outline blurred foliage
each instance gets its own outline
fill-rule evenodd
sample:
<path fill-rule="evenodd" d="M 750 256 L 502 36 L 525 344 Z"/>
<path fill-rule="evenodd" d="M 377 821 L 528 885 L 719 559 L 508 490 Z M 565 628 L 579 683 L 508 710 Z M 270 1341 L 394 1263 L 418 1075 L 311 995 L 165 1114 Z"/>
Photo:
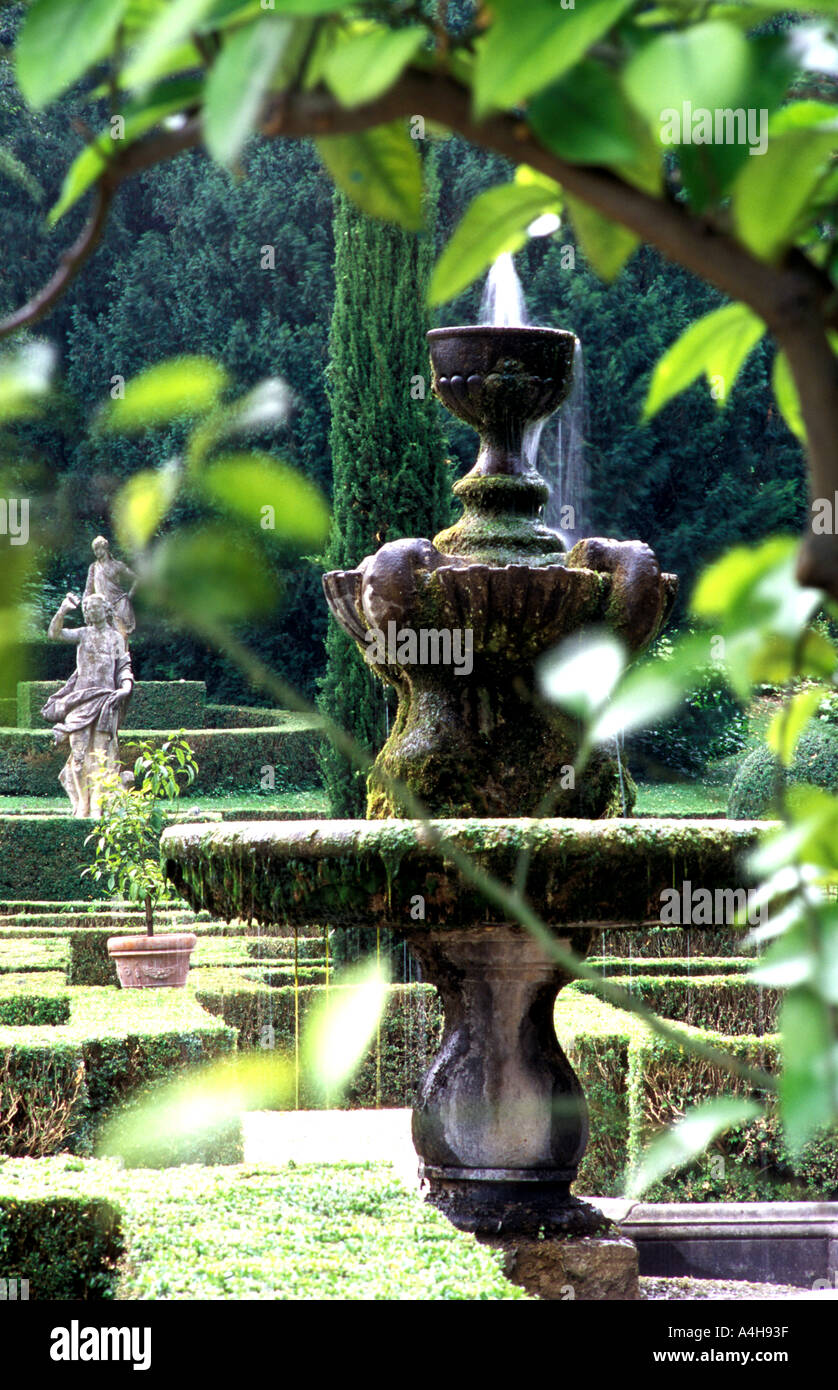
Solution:
<path fill-rule="evenodd" d="M 751 755 L 759 764 L 763 782 L 771 777 L 772 807 L 783 820 L 752 855 L 751 870 L 760 885 L 748 909 L 764 908 L 761 924 L 751 931 L 750 940 L 765 947 L 749 978 L 785 992 L 780 1017 L 783 1065 L 777 1085 L 780 1111 L 788 1144 L 795 1151 L 838 1119 L 838 1041 L 835 1006 L 838 1000 L 838 795 L 823 789 L 825 779 L 833 786 L 834 737 L 812 718 L 834 697 L 838 655 L 820 615 L 824 595 L 798 586 L 793 578 L 794 540 L 773 537 L 759 546 L 731 551 L 702 574 L 691 603 L 693 618 L 713 627 L 711 632 L 697 628 L 674 641 L 665 662 L 652 658 L 621 675 L 626 656 L 618 643 L 604 635 L 568 654 L 560 648 L 543 662 L 542 687 L 547 695 L 588 722 L 580 760 L 580 773 L 591 746 L 621 729 L 628 732 L 646 723 L 637 692 L 642 690 L 650 719 L 702 685 L 711 660 L 739 700 L 745 700 L 754 686 L 788 686 L 788 699 L 768 729 L 769 748 Z M 758 1112 L 721 1099 L 696 1108 L 652 1144 L 633 1177 L 631 1191 L 638 1196 L 666 1172 L 686 1165 L 717 1136 Z"/>

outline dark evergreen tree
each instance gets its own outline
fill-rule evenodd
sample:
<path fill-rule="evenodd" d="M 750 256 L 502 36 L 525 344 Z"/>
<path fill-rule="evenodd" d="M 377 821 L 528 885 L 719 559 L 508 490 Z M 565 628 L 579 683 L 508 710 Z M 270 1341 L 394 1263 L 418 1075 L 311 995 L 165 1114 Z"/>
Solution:
<path fill-rule="evenodd" d="M 433 237 L 429 228 L 417 235 L 364 217 L 338 193 L 335 205 L 335 300 L 331 326 L 328 390 L 332 414 L 333 524 L 326 560 L 328 568 L 351 568 L 385 542 L 408 536 L 433 536 L 449 519 L 449 477 L 437 407 L 430 396 L 425 331 L 430 326 L 424 305 L 427 280 L 433 260 Z M 320 688 L 320 707 L 368 751 L 377 751 L 385 739 L 390 708 L 386 690 L 372 674 L 353 644 L 330 618 L 326 641 L 327 669 Z M 351 817 L 364 815 L 365 779 L 332 745 L 324 745 L 321 765 L 334 816 Z"/>

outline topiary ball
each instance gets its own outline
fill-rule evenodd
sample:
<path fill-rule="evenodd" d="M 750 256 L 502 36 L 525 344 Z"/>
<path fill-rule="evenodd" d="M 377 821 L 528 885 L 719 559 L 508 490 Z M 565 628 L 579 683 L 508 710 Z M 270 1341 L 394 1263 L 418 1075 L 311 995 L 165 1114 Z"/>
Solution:
<path fill-rule="evenodd" d="M 742 762 L 732 785 L 727 814 L 730 819 L 755 819 L 768 817 L 778 814 L 775 799 L 777 759 L 767 746 L 761 746 L 749 754 Z M 792 766 L 783 773 L 785 784 L 810 784 L 838 794 L 838 733 L 832 728 L 815 726 L 800 737 Z"/>

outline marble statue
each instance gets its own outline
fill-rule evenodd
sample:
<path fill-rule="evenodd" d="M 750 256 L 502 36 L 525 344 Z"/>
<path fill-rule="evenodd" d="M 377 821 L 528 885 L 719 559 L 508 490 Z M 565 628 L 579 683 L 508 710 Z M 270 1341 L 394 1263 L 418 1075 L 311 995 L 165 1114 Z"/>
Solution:
<path fill-rule="evenodd" d="M 91 544 L 95 560 L 89 567 L 84 594 L 85 598 L 98 593 L 112 608 L 114 625 L 126 641 L 137 625 L 131 601 L 137 586 L 137 576 L 128 566 L 111 555 L 108 539 L 99 535 Z"/>
<path fill-rule="evenodd" d="M 134 681 L 130 657 L 124 635 L 117 628 L 111 606 L 99 593 L 91 592 L 80 602 L 85 622 L 83 626 L 67 629 L 63 625 L 66 614 L 79 608 L 77 595 L 68 593 L 49 624 L 49 639 L 76 645 L 76 670 L 65 685 L 48 699 L 40 713 L 54 726 L 56 745 L 68 741 L 70 752 L 59 779 L 71 801 L 74 816 L 100 818 L 102 809 L 101 775 L 118 767 L 118 729 L 124 706 L 131 694 Z"/>

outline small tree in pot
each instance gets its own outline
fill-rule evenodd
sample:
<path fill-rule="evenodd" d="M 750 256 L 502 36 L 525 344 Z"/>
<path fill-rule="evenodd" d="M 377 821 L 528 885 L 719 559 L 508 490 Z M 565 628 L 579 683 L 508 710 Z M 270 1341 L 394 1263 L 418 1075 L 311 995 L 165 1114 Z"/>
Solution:
<path fill-rule="evenodd" d="M 147 936 L 109 938 L 108 951 L 115 961 L 122 988 L 181 987 L 186 983 L 191 952 L 197 942 L 194 933 L 183 933 L 154 937 L 154 910 L 163 903 L 177 899 L 177 892 L 163 874 L 159 856 L 159 837 L 164 824 L 164 801 L 177 799 L 184 787 L 192 783 L 198 770 L 190 746 L 181 735 L 170 735 L 159 748 L 150 742 L 139 743 L 133 774 L 105 773 L 102 778 L 103 816 L 85 842 L 95 844 L 94 862 L 83 872 L 132 901 L 143 905 Z"/>

